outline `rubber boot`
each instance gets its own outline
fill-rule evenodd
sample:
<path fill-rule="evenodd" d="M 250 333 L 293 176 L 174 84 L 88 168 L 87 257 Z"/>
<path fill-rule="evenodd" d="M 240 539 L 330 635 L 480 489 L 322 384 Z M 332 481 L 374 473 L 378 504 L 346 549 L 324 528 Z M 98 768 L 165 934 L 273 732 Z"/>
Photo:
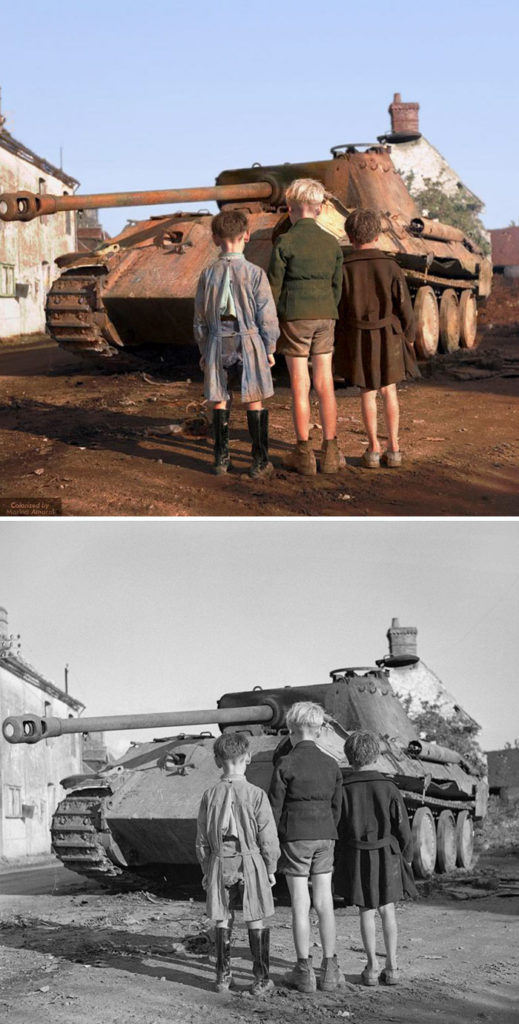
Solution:
<path fill-rule="evenodd" d="M 248 429 L 252 442 L 252 463 L 248 472 L 250 477 L 254 479 L 264 477 L 270 475 L 273 471 L 273 467 L 268 458 L 268 410 L 259 410 L 257 411 L 247 411 L 247 419 Z"/>
<path fill-rule="evenodd" d="M 340 468 L 344 467 L 345 463 L 344 455 L 339 451 L 337 438 L 333 439 L 323 440 L 320 461 L 320 469 L 322 473 L 329 474 L 336 474 Z"/>
<path fill-rule="evenodd" d="M 226 473 L 231 466 L 229 451 L 229 409 L 213 409 L 214 452 L 214 472 L 218 475 Z"/>
<path fill-rule="evenodd" d="M 216 930 L 216 991 L 221 992 L 227 991 L 233 987 L 233 980 L 230 966 L 231 936 L 231 929 L 219 927 Z"/>
<path fill-rule="evenodd" d="M 254 982 L 250 990 L 253 995 L 260 995 L 274 989 L 274 982 L 269 978 L 270 954 L 270 928 L 262 928 L 260 929 L 249 929 L 249 944 L 253 961 L 253 968 Z"/>
<path fill-rule="evenodd" d="M 315 455 L 309 440 L 303 441 L 297 441 L 295 449 L 288 455 L 283 460 L 285 468 L 294 470 L 298 473 L 302 475 L 308 476 L 316 474 L 317 469 Z"/>

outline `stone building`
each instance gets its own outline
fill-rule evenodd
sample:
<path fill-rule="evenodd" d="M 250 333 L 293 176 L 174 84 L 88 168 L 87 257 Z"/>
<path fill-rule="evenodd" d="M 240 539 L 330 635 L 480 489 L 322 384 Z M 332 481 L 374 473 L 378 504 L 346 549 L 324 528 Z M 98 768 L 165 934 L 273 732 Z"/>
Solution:
<path fill-rule="evenodd" d="M 492 258 L 494 273 L 503 274 L 505 278 L 514 279 L 516 284 L 519 280 L 519 226 L 513 225 L 506 228 L 490 230 L 492 250 Z"/>
<path fill-rule="evenodd" d="M 401 700 L 409 697 L 409 713 L 411 718 L 422 710 L 425 703 L 437 706 L 440 714 L 448 721 L 455 720 L 458 727 L 462 727 L 463 731 L 470 734 L 476 734 L 480 728 L 479 724 L 461 707 L 454 696 L 450 693 L 436 674 L 418 655 L 417 646 L 417 628 L 413 626 L 401 626 L 397 618 L 393 618 L 391 626 L 387 633 L 390 654 L 376 663 L 388 668 L 391 685 Z"/>
<path fill-rule="evenodd" d="M 487 752 L 489 792 L 498 796 L 507 804 L 519 804 L 519 747 L 514 746 L 509 748 Z"/>
<path fill-rule="evenodd" d="M 415 102 L 403 102 L 399 93 L 395 93 L 393 100 L 388 109 L 391 120 L 391 130 L 377 137 L 380 141 L 391 145 L 391 158 L 395 166 L 406 182 L 410 184 L 410 191 L 414 195 L 422 190 L 428 181 L 438 182 L 445 194 L 452 197 L 463 190 L 472 209 L 479 213 L 483 208 L 483 203 L 461 180 L 457 173 L 431 142 L 421 133 L 419 123 L 419 104 Z"/>
<path fill-rule="evenodd" d="M 82 770 L 82 735 L 71 735 L 43 741 L 33 745 L 11 744 L 0 736 L 0 858 L 10 861 L 50 852 L 50 825 L 53 812 L 65 793 L 59 781 Z M 8 623 L 6 610 L 0 607 L 0 720 L 27 712 L 40 716 L 77 717 L 84 709 L 84 705 L 44 677 L 22 658 L 16 638 L 8 634 Z"/>
<path fill-rule="evenodd" d="M 39 217 L 29 222 L 2 222 L 0 226 L 0 340 L 45 331 L 45 297 L 59 271 L 54 262 L 58 256 L 77 250 L 76 216 L 71 211 Z M 33 152 L 14 138 L 5 128 L 5 119 L 0 115 L 0 193 L 26 191 L 33 193 L 72 194 L 79 184 L 75 179 Z"/>

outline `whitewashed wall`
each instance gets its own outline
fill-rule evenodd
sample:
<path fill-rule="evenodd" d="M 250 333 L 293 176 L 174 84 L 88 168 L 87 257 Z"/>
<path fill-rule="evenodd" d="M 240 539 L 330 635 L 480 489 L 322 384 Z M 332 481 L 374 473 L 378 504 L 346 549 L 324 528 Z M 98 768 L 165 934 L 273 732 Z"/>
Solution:
<path fill-rule="evenodd" d="M 11 338 L 21 334 L 34 334 L 44 330 L 45 322 L 44 310 L 46 294 L 59 272 L 53 261 L 60 255 L 77 250 L 75 213 L 60 213 L 24 223 L 14 222 L 0 222 L 0 339 Z M 38 193 L 42 190 L 50 194 L 73 193 L 62 181 L 0 146 L 0 192 L 15 192 L 23 190 Z M 18 296 L 4 294 L 13 290 L 13 277 Z"/>

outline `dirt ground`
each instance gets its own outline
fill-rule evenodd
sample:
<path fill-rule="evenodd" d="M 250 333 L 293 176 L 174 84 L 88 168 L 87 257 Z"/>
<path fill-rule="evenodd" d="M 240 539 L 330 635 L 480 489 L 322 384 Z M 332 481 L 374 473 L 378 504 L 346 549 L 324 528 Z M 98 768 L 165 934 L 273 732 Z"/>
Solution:
<path fill-rule="evenodd" d="M 203 394 L 200 373 L 174 380 L 138 372 L 117 376 L 90 369 L 75 358 L 61 352 L 47 339 L 33 340 L 25 346 L 0 345 L 0 515 L 54 515 L 59 508 L 65 516 L 507 516 L 519 514 L 519 436 L 517 399 L 519 392 L 519 325 L 491 323 L 491 309 L 486 315 L 477 352 L 445 356 L 425 367 L 423 380 L 400 386 L 402 448 L 406 455 L 402 469 L 370 471 L 360 465 L 365 442 L 357 391 L 338 387 L 338 436 L 348 464 L 337 476 L 303 478 L 282 469 L 282 456 L 291 449 L 293 435 L 287 379 L 281 368 L 276 371 L 276 394 L 270 402 L 271 454 L 276 474 L 267 481 L 253 482 L 248 478 L 249 444 L 244 413 L 236 403 L 231 425 L 235 470 L 227 476 L 217 477 L 211 473 L 211 444 L 207 437 L 190 435 L 185 420 L 196 412 Z M 322 443 L 317 422 L 311 433 L 316 451 Z"/>
<path fill-rule="evenodd" d="M 345 988 L 339 992 L 303 996 L 284 987 L 281 980 L 293 957 L 289 908 L 282 899 L 272 923 L 271 972 L 277 986 L 273 994 L 255 999 L 246 991 L 251 979 L 246 934 L 241 920 L 235 930 L 233 958 L 238 989 L 234 993 L 218 994 L 213 991 L 214 961 L 207 937 L 208 924 L 200 894 L 188 899 L 165 899 L 144 891 L 108 895 L 86 880 L 83 891 L 66 894 L 0 896 L 0 1019 L 17 1024 L 68 1024 L 88 1020 L 90 1024 L 204 1024 L 209 1019 L 216 1024 L 298 1024 L 304 1018 L 323 1022 L 345 1020 L 357 1024 L 416 1023 L 469 1024 L 480 1021 L 508 1024 L 516 1023 L 519 1003 L 519 852 L 516 848 L 500 854 L 482 854 L 475 876 L 462 871 L 440 884 L 422 883 L 420 900 L 398 906 L 401 982 L 398 987 L 365 988 L 359 983 L 363 960 L 356 909 L 337 908 L 339 962 L 345 974 Z M 312 930 L 314 963 L 319 964 L 321 956 L 315 919 Z"/>

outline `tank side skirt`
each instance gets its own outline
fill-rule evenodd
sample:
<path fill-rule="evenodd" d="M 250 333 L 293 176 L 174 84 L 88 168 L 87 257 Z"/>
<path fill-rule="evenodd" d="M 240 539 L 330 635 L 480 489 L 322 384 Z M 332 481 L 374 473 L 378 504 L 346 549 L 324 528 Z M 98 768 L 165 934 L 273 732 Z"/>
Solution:
<path fill-rule="evenodd" d="M 404 790 L 398 788 L 406 803 L 409 802 L 421 806 L 430 806 L 444 809 L 465 810 L 470 809 L 475 810 L 475 801 L 465 801 L 443 800 L 437 798 L 426 796 L 424 798 L 419 794 Z"/>

